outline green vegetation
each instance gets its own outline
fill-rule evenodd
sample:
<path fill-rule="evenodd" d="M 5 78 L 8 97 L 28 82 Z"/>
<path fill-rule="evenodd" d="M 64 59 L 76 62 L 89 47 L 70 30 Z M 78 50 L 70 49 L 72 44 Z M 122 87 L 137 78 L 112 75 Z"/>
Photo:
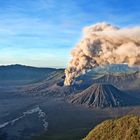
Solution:
<path fill-rule="evenodd" d="M 108 120 L 100 124 L 91 131 L 84 140 L 140 140 L 140 117 L 138 116 L 134 116 L 130 115 L 118 119 L 112 120 Z"/>

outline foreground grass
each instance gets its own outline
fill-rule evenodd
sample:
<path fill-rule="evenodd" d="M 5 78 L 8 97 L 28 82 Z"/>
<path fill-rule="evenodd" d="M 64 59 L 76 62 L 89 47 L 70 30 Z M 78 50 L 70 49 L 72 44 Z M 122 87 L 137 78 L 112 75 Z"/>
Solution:
<path fill-rule="evenodd" d="M 140 118 L 139 116 L 135 116 L 129 115 L 131 116 L 126 116 L 119 119 L 111 120 L 104 121 L 104 122 L 100 124 L 91 131 L 84 140 L 140 140 Z"/>

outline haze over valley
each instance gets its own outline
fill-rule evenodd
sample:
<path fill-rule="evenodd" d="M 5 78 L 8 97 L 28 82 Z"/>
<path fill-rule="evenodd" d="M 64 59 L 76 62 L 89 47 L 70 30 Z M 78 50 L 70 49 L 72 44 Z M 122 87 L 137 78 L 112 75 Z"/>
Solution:
<path fill-rule="evenodd" d="M 47 68 L 43 69 L 18 65 L 12 65 L 10 66 L 0 67 L 1 78 L 0 107 L 0 129 L 1 139 L 8 140 L 35 139 L 61 139 L 72 139 L 76 140 L 84 138 L 89 131 L 93 128 L 99 123 L 105 120 L 131 114 L 140 115 L 140 109 L 139 105 L 140 101 L 140 90 L 139 86 L 140 80 L 138 68 L 130 68 L 126 65 L 113 65 L 109 67 L 92 70 L 81 76 L 76 79 L 74 84 L 70 86 L 65 86 L 64 84 L 65 76 L 64 69 L 53 69 Z M 7 69 L 13 73 L 17 72 L 16 78 L 10 79 L 10 76 L 4 77 L 3 76 L 5 73 L 7 76 Z M 37 71 L 39 76 L 35 76 Z M 30 73 L 30 77 L 26 78 L 26 77 Z M 20 74 L 24 73 L 23 78 Z M 22 73 L 19 72 L 22 70 Z"/>

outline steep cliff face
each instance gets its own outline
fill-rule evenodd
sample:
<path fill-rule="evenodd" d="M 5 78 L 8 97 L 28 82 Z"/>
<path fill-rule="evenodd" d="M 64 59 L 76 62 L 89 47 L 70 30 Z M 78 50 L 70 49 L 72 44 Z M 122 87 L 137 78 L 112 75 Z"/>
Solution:
<path fill-rule="evenodd" d="M 70 103 L 79 104 L 91 107 L 100 107 L 102 108 L 107 107 L 117 107 L 133 105 L 138 104 L 138 100 L 119 90 L 115 87 L 113 85 L 107 84 L 94 84 L 88 88 L 80 93 L 76 94 L 71 96 L 69 100 Z"/>

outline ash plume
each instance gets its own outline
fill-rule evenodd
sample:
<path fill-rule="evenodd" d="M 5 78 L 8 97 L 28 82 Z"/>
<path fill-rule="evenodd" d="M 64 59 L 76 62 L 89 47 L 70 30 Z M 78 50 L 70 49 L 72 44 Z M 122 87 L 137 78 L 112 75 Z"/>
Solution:
<path fill-rule="evenodd" d="M 77 77 L 88 70 L 99 66 L 104 66 L 109 64 L 113 64 L 128 63 L 129 66 L 138 65 L 139 67 L 140 63 L 140 27 L 128 28 L 121 29 L 110 24 L 104 23 L 99 23 L 92 26 L 86 27 L 84 28 L 84 32 L 83 36 L 81 40 L 72 51 L 71 53 L 72 57 L 72 59 L 69 63 L 68 67 L 65 71 L 66 78 L 65 79 L 65 85 L 71 85 L 76 77 Z"/>

